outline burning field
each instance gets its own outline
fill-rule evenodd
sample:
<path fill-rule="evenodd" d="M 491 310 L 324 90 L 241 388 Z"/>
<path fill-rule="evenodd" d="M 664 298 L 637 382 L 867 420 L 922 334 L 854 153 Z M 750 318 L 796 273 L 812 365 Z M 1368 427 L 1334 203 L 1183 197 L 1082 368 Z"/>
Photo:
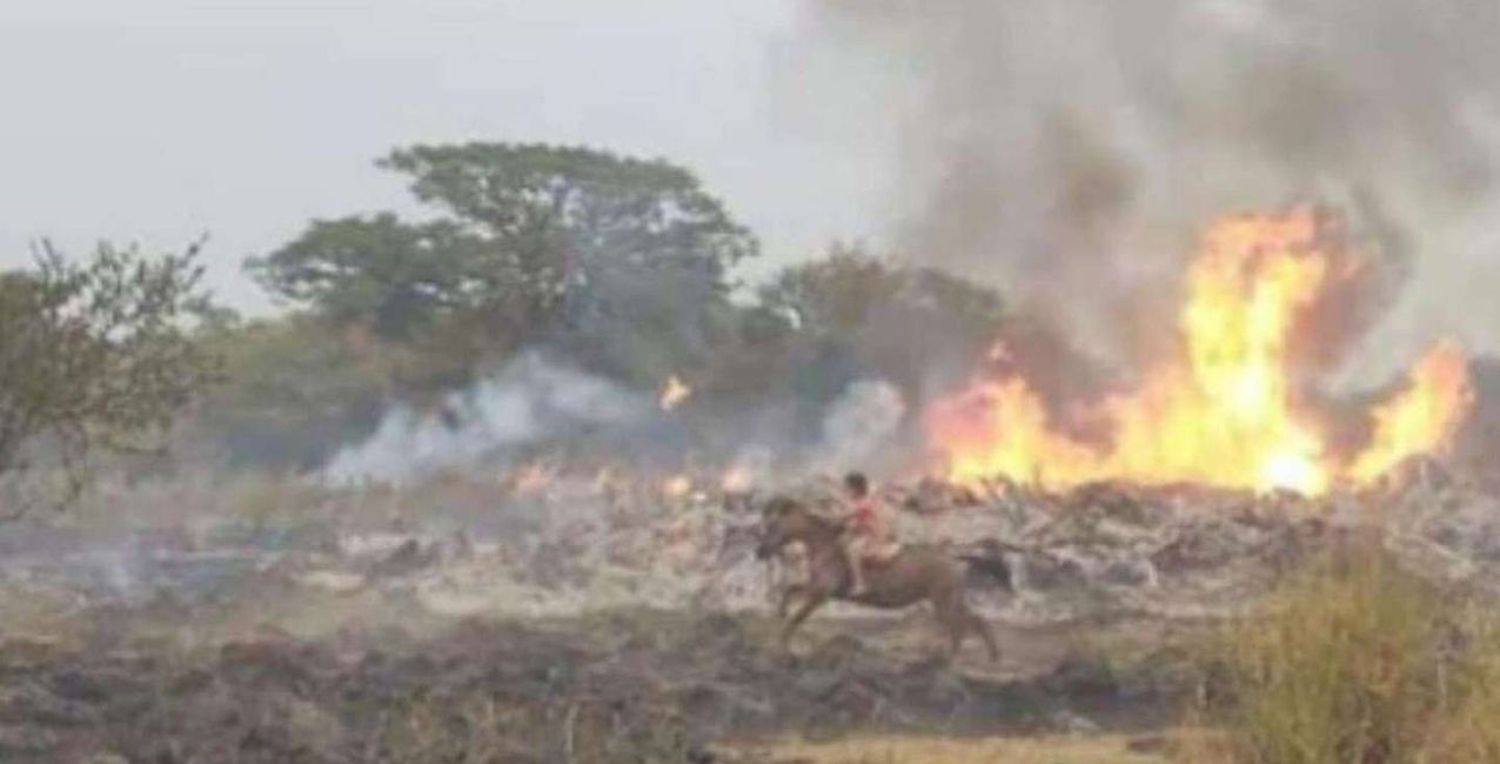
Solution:
<path fill-rule="evenodd" d="M 975 649 L 950 667 L 936 659 L 938 638 L 920 613 L 887 615 L 837 607 L 817 618 L 789 656 L 776 650 L 769 596 L 797 567 L 774 573 L 752 557 L 760 503 L 750 494 L 726 490 L 720 473 L 631 477 L 529 465 L 496 477 L 455 475 L 402 489 L 257 482 L 139 485 L 79 514 L 78 527 L 6 527 L 1 662 L 8 690 L 0 699 L 0 747 L 8 761 L 803 761 L 780 741 L 896 733 L 1094 739 L 1153 761 L 1201 679 L 1187 646 L 1216 623 L 1237 618 L 1288 575 L 1350 540 L 1369 539 L 1443 587 L 1500 595 L 1500 501 L 1426 459 L 1414 459 L 1388 474 L 1381 487 L 1307 495 L 1181 483 L 1153 487 L 1109 480 L 1058 490 L 1006 480 L 893 482 L 882 490 L 904 538 L 995 557 L 1013 571 L 1013 594 L 976 578 L 969 597 L 1001 631 L 1002 659 L 992 665 Z M 829 494 L 833 485 L 811 481 L 783 487 L 811 499 Z"/>
<path fill-rule="evenodd" d="M 774 762 L 865 759 L 858 741 L 908 751 L 915 735 L 972 736 L 995 757 L 1064 738 L 1090 760 L 1191 761 L 1182 714 L 1219 679 L 1199 650 L 1221 624 L 1241 623 L 1303 569 L 1351 547 L 1370 550 L 1438 590 L 1485 603 L 1500 593 L 1500 502 L 1484 464 L 1453 458 L 1459 445 L 1487 454 L 1478 379 L 1456 343 L 1438 341 L 1401 378 L 1355 390 L 1330 384 L 1369 324 L 1360 314 L 1376 270 L 1335 213 L 1300 206 L 1283 212 L 1224 217 L 1209 224 L 1185 273 L 1168 352 L 1110 383 L 1060 390 L 1039 381 L 1038 347 L 1002 336 L 965 376 L 923 405 L 883 379 L 857 380 L 826 405 L 814 436 L 799 442 L 750 426 L 770 409 L 729 415 L 676 372 L 654 390 L 632 390 L 536 354 L 428 411 L 402 406 L 312 474 L 185 473 L 99 483 L 69 515 L 0 527 L 0 757 L 7 761 Z M 754 558 L 768 497 L 789 494 L 816 506 L 838 502 L 840 469 L 874 469 L 880 497 L 903 543 L 932 545 L 1005 571 L 1012 587 L 972 576 L 967 598 L 1001 633 L 1000 661 L 966 653 L 947 665 L 920 613 L 881 613 L 834 605 L 787 654 L 776 648 L 772 602 L 807 573 L 796 555 L 769 563 Z"/>
<path fill-rule="evenodd" d="M 259 23 L 249 2 L 233 33 L 296 32 L 282 67 L 177 12 L 104 36 L 58 15 L 32 27 L 86 41 L 186 29 L 192 45 L 160 72 L 197 62 L 229 77 L 285 70 L 317 93 L 279 101 L 287 87 L 215 87 L 255 114 L 178 120 L 213 140 L 89 118 L 71 121 L 138 142 L 78 163 L 77 133 L 47 122 L 34 136 L 68 141 L 16 198 L 97 191 L 117 155 L 161 158 L 156 144 L 179 147 L 186 164 L 120 174 L 133 190 L 164 178 L 200 192 L 203 170 L 242 156 L 273 165 L 265 139 L 322 138 L 283 156 L 334 161 L 397 123 L 442 136 L 491 127 L 512 138 L 398 146 L 374 161 L 410 193 L 370 185 L 341 213 L 315 163 L 237 179 L 227 189 L 291 188 L 309 195 L 250 195 L 251 231 L 279 231 L 228 277 L 198 259 L 203 240 L 172 256 L 105 244 L 78 261 L 41 242 L 31 266 L 0 268 L 0 762 L 76 764 L 552 764 L 865 764 L 909 761 L 1110 764 L 1473 764 L 1500 760 L 1500 304 L 1491 293 L 1500 275 L 1500 6 L 1490 0 L 879 2 L 682 3 L 657 14 L 558 0 L 537 16 L 509 2 L 337 18 L 343 10 Z M 751 6 L 782 12 L 756 69 L 741 60 Z M 618 153 L 618 144 L 668 151 L 673 139 L 697 166 Z M 243 314 L 218 303 L 209 280 L 251 294 Z M 955 643 L 989 626 L 999 655 Z M 404 38 L 431 25 L 442 41 L 429 55 Z M 26 79 L 109 67 L 19 67 Z M 232 124 L 257 128 L 245 145 L 218 134 Z M 565 127 L 572 147 L 524 126 Z M 591 87 L 608 97 L 553 110 Z M 503 57 L 448 60 L 469 47 Z M 281 231 L 299 208 L 321 216 Z M 320 130 L 261 130 L 266 119 Z M 341 79 L 374 62 L 368 83 Z M 750 128 L 768 103 L 776 124 Z"/>
<path fill-rule="evenodd" d="M 567 761 L 810 761 L 819 749 L 797 741 L 962 733 L 1004 750 L 1057 738 L 1090 741 L 1099 760 L 1185 761 L 1180 713 L 1211 681 L 1194 646 L 1224 623 L 1237 623 L 1301 569 L 1351 544 L 1378 551 L 1431 585 L 1486 601 L 1500 593 L 1500 502 L 1483 475 L 1449 457 L 1482 402 L 1466 356 L 1453 342 L 1434 344 L 1402 378 L 1361 391 L 1327 387 L 1366 325 L 1355 313 L 1373 268 L 1336 215 L 1309 206 L 1278 213 L 1233 215 L 1210 223 L 1184 276 L 1171 352 L 1091 394 L 1062 395 L 1033 381 L 1036 349 L 1002 337 L 962 382 L 923 406 L 910 406 L 895 386 L 866 379 L 831 403 L 815 439 L 794 447 L 742 437 L 725 448 L 691 435 L 691 426 L 732 431 L 677 373 L 654 391 L 632 392 L 540 357 L 529 357 L 431 414 L 399 408 L 362 444 L 346 447 L 317 474 L 284 478 L 242 473 L 167 476 L 100 485 L 66 518 L 0 527 L 0 673 L 0 755 L 7 761 Z M 776 649 L 771 602 L 805 573 L 797 556 L 771 564 L 754 559 L 766 498 L 786 493 L 816 505 L 838 500 L 838 471 L 866 461 L 885 471 L 878 493 L 904 543 L 929 544 L 1005 569 L 1012 589 L 975 577 L 967 596 L 984 618 L 1000 626 L 1002 659 L 992 664 L 971 653 L 945 665 L 919 614 L 881 614 L 835 605 L 788 655 Z M 643 446 L 661 432 L 706 446 Z"/>
<path fill-rule="evenodd" d="M 1005 761 L 1038 764 L 1473 764 L 1500 759 L 1500 71 L 1497 0 L 1132 0 L 1006 0 L 450 3 L 232 3 L 234 14 L 199 14 L 196 2 L 95 3 L 119 14 L 25 11 L 0 54 L 11 110 L 1 239 L 35 245 L 0 257 L 0 763 L 117 764 L 879 764 Z M 172 253 L 107 242 L 85 253 L 53 246 L 141 214 L 121 243 L 187 233 Z M 378 141 L 410 141 L 370 157 L 380 178 L 359 174 L 356 155 Z"/>

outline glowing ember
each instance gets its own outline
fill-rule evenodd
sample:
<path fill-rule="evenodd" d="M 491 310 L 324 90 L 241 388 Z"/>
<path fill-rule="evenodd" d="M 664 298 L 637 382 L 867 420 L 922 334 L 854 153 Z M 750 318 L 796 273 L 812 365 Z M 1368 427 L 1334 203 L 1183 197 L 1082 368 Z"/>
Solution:
<path fill-rule="evenodd" d="M 513 475 L 514 489 L 517 493 L 525 495 L 535 495 L 547 490 L 553 483 L 557 476 L 557 468 L 537 461 L 523 466 Z"/>
<path fill-rule="evenodd" d="M 680 498 L 687 495 L 692 489 L 692 483 L 689 477 L 685 475 L 676 475 L 666 480 L 663 484 L 662 490 L 665 495 L 670 498 Z"/>
<path fill-rule="evenodd" d="M 929 437 L 944 453 L 948 474 L 959 482 L 994 476 L 1056 488 L 1105 478 L 1152 484 L 1191 481 L 1220 486 L 1259 489 L 1284 488 L 1317 495 L 1339 482 L 1368 483 L 1407 457 L 1441 448 L 1466 412 L 1471 399 L 1465 359 L 1457 348 L 1446 343 L 1433 350 L 1415 369 L 1405 390 L 1374 410 L 1371 442 L 1353 457 L 1332 453 L 1318 418 L 1298 398 L 1292 374 L 1292 341 L 1327 288 L 1359 265 L 1349 252 L 1331 249 L 1320 234 L 1319 215 L 1309 208 L 1283 214 L 1225 217 L 1210 227 L 1186 280 L 1187 301 L 1178 315 L 1183 357 L 1148 374 L 1138 390 L 1100 400 L 1089 408 L 1085 419 L 1100 423 L 1109 436 L 1103 444 L 1086 441 L 1055 426 L 1042 400 L 1024 377 L 987 378 L 929 410 Z M 1010 358 L 1003 346 L 991 351 L 991 359 Z"/>
<path fill-rule="evenodd" d="M 659 396 L 659 405 L 662 411 L 670 411 L 692 395 L 692 388 L 681 381 L 676 375 L 671 375 L 665 384 Z"/>
<path fill-rule="evenodd" d="M 735 466 L 726 471 L 721 480 L 721 490 L 730 493 L 741 493 L 746 491 L 752 486 L 752 477 L 748 469 L 741 466 Z"/>

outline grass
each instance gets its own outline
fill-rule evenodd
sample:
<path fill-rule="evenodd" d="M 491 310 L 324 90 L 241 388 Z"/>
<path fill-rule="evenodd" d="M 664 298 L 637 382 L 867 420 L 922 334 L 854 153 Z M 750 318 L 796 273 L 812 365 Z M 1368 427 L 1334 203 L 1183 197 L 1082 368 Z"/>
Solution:
<path fill-rule="evenodd" d="M 870 736 L 823 743 L 788 742 L 775 746 L 769 752 L 775 761 L 798 761 L 810 764 L 904 764 L 908 762 L 927 764 L 1114 764 L 1161 764 L 1172 760 L 1158 752 L 1136 752 L 1131 750 L 1130 739 L 1120 736 L 1073 738 L 1057 736 L 960 739 L 886 736 Z"/>
<path fill-rule="evenodd" d="M 1210 702 L 1209 716 L 1228 732 L 1219 752 L 1200 752 L 1194 760 L 1225 760 L 1239 764 L 1451 764 L 1500 761 L 1500 686 L 1500 641 L 1480 610 L 1468 606 L 1408 572 L 1375 545 L 1342 550 L 1298 575 L 1273 596 L 1266 612 L 1225 629 L 1207 660 L 1209 684 L 1223 696 Z"/>

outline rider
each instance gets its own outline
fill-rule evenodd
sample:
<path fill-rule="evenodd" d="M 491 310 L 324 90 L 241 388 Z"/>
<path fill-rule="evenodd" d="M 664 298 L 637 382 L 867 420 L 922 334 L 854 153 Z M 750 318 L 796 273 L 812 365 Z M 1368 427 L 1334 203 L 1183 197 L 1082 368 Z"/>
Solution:
<path fill-rule="evenodd" d="M 870 493 L 867 476 L 859 472 L 851 472 L 845 476 L 844 483 L 846 494 L 846 529 L 843 540 L 845 557 L 851 573 L 852 581 L 851 596 L 859 596 L 867 592 L 864 567 L 866 559 L 884 550 L 888 540 L 888 532 L 874 497 Z"/>

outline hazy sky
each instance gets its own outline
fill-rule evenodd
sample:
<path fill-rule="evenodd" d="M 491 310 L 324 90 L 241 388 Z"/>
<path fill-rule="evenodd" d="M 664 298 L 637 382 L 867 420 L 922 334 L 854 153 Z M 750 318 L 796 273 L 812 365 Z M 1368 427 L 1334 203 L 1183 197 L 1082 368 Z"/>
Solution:
<path fill-rule="evenodd" d="M 776 62 L 793 22 L 790 0 L 40 0 L 7 0 L 0 16 L 0 267 L 25 262 L 29 242 L 46 235 L 75 253 L 103 238 L 174 250 L 207 231 L 212 282 L 222 297 L 238 307 L 263 308 L 265 299 L 239 276 L 239 261 L 288 240 L 310 219 L 402 206 L 406 197 L 398 179 L 372 167 L 372 160 L 398 144 L 478 139 L 583 143 L 639 154 L 663 155 L 691 166 L 765 239 L 770 259 L 784 261 L 836 237 L 863 236 L 864 207 L 875 194 L 873 170 L 855 151 L 829 152 L 793 130 L 797 120 L 779 119 L 770 79 L 797 76 Z"/>

